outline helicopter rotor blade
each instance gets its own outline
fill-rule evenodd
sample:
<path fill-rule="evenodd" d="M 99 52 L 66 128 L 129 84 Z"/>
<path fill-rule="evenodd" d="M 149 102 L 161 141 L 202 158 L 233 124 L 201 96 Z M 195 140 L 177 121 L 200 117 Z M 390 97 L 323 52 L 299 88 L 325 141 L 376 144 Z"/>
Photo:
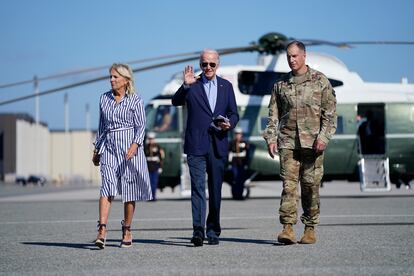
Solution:
<path fill-rule="evenodd" d="M 321 46 L 323 45 L 336 47 L 343 48 L 350 47 L 350 46 L 343 42 L 334 42 L 323 40 L 307 39 L 303 39 L 299 41 L 303 42 L 306 46 Z"/>
<path fill-rule="evenodd" d="M 103 76 L 91 79 L 51 89 L 35 94 L 26 95 L 26 96 L 17 97 L 13 99 L 7 100 L 0 102 L 0 106 L 32 98 L 38 96 L 42 96 L 54 93 L 76 87 L 100 81 L 104 80 L 108 78 L 108 76 Z M 200 52 L 191 52 L 193 53 L 178 54 L 181 56 L 187 56 L 191 54 L 193 55 L 189 57 L 162 63 L 150 65 L 144 67 L 138 68 L 131 70 L 135 73 L 146 71 L 154 69 L 173 65 L 181 63 L 195 60 L 199 59 Z M 217 52 L 221 55 L 225 55 L 256 50 L 257 46 L 252 44 L 251 46 L 230 48 L 217 49 Z M 178 56 L 176 55 L 170 55 L 173 56 Z"/>
<path fill-rule="evenodd" d="M 414 45 L 414 41 L 350 41 L 346 42 L 342 42 L 344 46 L 344 48 L 352 48 L 352 45 Z"/>
<path fill-rule="evenodd" d="M 355 45 L 414 45 L 414 41 L 352 41 L 334 42 L 323 40 L 308 39 L 305 39 L 301 40 L 305 45 L 310 46 L 319 46 L 323 45 L 332 46 L 340 48 L 352 48 L 354 44 Z"/>
<path fill-rule="evenodd" d="M 218 55 L 224 55 L 237 53 L 246 52 L 257 51 L 259 48 L 259 46 L 255 44 L 253 44 L 249 46 L 239 47 L 229 48 L 219 49 L 215 50 L 220 54 Z"/>
<path fill-rule="evenodd" d="M 342 42 L 340 43 L 346 44 L 365 45 L 379 44 L 390 45 L 414 45 L 414 41 L 349 41 L 347 42 Z"/>
<path fill-rule="evenodd" d="M 108 79 L 108 75 L 99 77 L 67 85 L 51 89 L 41 92 L 35 94 L 31 94 L 24 96 L 18 97 L 0 102 L 0 106 L 32 98 L 38 96 L 42 96 L 58 92 L 64 90 L 81 86 Z M 162 67 L 193 60 L 197 59 L 199 56 L 193 56 L 188 58 L 167 62 L 159 64 L 151 65 L 144 67 L 131 70 L 135 73 L 149 70 Z"/>
<path fill-rule="evenodd" d="M 282 34 L 273 32 L 264 35 L 256 42 L 252 43 L 248 46 L 229 48 L 217 49 L 217 52 L 221 55 L 225 55 L 244 52 L 256 51 L 260 53 L 273 54 L 273 55 L 284 51 L 286 47 L 295 38 L 289 38 Z M 130 61 L 129 64 L 135 64 L 140 63 L 180 57 L 186 57 L 179 59 L 150 65 L 132 70 L 135 73 L 163 67 L 198 59 L 200 52 L 188 52 L 190 53 L 185 53 Z M 351 48 L 351 45 L 371 45 L 375 44 L 384 45 L 414 45 L 414 42 L 408 41 L 356 41 L 334 42 L 324 40 L 308 39 L 303 39 L 301 40 L 305 45 L 314 46 L 327 45 L 342 48 Z M 33 97 L 46 95 L 68 89 L 96 82 L 109 78 L 106 76 L 99 77 L 79 82 L 48 90 L 36 94 L 32 94 L 0 102 L 0 106 L 3 105 L 28 99 Z M 107 68 L 110 66 L 98 67 L 86 69 L 40 78 L 37 80 L 42 80 L 60 77 L 78 73 L 88 72 Z M 29 80 L 12 84 L 0 85 L 0 88 L 8 87 L 25 83 L 29 83 L 36 80 Z"/>
<path fill-rule="evenodd" d="M 38 77 L 37 81 L 51 80 L 52 79 L 63 78 L 69 76 L 86 73 L 97 71 L 109 68 L 111 65 L 101 66 L 88 68 L 57 74 L 55 74 L 43 77 Z M 191 52 L 161 56 L 142 59 L 129 61 L 124 63 L 131 65 L 132 64 L 147 63 L 145 62 L 157 61 L 165 59 L 171 59 L 181 57 L 198 55 L 201 53 L 198 51 L 194 52 Z M 250 46 L 246 47 L 226 48 L 221 49 L 217 49 L 220 55 L 222 55 L 240 52 L 250 51 L 254 51 L 255 47 Z M 5 84 L 0 84 L 0 89 L 5 88 L 26 84 L 30 84 L 36 81 L 33 79 L 21 81 Z"/>
<path fill-rule="evenodd" d="M 88 68 L 77 70 L 56 74 L 51 75 L 43 77 L 38 77 L 37 80 L 40 81 L 55 79 L 80 74 L 92 72 L 101 70 L 106 69 L 110 67 L 110 65 L 104 65 L 106 66 L 101 66 Z M 187 52 L 189 53 L 184 53 L 168 55 L 161 56 L 142 59 L 137 60 L 133 60 L 125 63 L 130 64 L 135 64 L 144 63 L 148 62 L 181 57 L 197 55 L 200 52 Z M 21 81 L 5 84 L 0 85 L 0 89 L 5 88 L 26 84 L 33 83 L 34 79 L 27 80 Z"/>

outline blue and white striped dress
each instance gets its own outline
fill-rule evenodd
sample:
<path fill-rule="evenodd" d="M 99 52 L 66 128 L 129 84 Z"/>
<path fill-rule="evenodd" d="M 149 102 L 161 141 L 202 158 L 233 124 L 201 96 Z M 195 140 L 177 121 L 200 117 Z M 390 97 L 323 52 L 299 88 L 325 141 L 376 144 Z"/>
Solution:
<path fill-rule="evenodd" d="M 143 146 L 143 142 L 145 133 L 146 118 L 142 100 L 137 94 L 127 95 L 117 104 L 112 91 L 112 90 L 101 95 L 100 100 L 100 112 L 99 127 L 95 144 L 102 144 L 99 150 L 101 154 L 100 161 L 100 167 L 102 184 L 100 192 L 100 197 L 106 197 L 122 195 L 122 201 L 125 202 L 143 200 L 151 200 L 152 196 L 148 170 Z M 131 159 L 127 161 L 125 157 L 130 145 L 135 142 L 139 145 L 136 155 Z"/>

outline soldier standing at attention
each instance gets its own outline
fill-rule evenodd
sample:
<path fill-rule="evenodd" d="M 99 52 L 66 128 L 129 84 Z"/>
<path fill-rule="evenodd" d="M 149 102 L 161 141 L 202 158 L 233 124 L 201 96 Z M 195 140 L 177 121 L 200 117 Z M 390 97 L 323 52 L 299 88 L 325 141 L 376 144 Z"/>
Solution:
<path fill-rule="evenodd" d="M 229 147 L 230 152 L 229 155 L 229 160 L 231 165 L 231 169 L 233 177 L 232 190 L 232 195 L 233 199 L 238 200 L 243 200 L 244 183 L 246 179 L 246 175 L 248 167 L 249 157 L 248 150 L 249 152 L 249 143 L 243 139 L 242 130 L 241 128 L 236 128 L 234 132 L 236 137 L 230 142 Z"/>
<path fill-rule="evenodd" d="M 298 200 L 297 187 L 299 181 L 301 188 L 301 199 L 303 211 L 301 220 L 305 227 L 304 233 L 299 243 L 312 244 L 316 242 L 315 227 L 319 222 L 320 206 L 319 188 L 323 173 L 323 164 L 324 152 L 330 139 L 336 130 L 336 99 L 334 90 L 325 75 L 311 68 L 305 64 L 306 56 L 306 50 L 304 44 L 298 41 L 293 41 L 287 45 L 287 60 L 291 71 L 274 85 L 269 105 L 269 116 L 268 123 L 263 135 L 267 143 L 269 155 L 273 158 L 278 151 L 280 158 L 280 176 L 283 182 L 283 187 L 279 211 L 280 221 L 283 226 L 283 230 L 278 236 L 278 242 L 285 244 L 296 244 L 296 239 L 293 227 L 297 222 L 297 204 Z"/>
<path fill-rule="evenodd" d="M 155 136 L 156 136 L 154 132 L 150 132 L 147 134 L 148 142 L 144 149 L 146 157 L 150 180 L 151 185 L 152 195 L 153 196 L 152 201 L 156 201 L 156 192 L 158 185 L 159 176 L 162 172 L 162 163 L 165 156 L 164 150 L 155 142 Z"/>

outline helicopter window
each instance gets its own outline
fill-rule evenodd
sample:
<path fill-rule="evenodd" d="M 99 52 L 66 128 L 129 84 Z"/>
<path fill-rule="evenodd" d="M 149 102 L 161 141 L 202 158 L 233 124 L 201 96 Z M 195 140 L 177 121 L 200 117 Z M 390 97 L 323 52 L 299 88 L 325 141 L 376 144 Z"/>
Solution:
<path fill-rule="evenodd" d="M 260 132 L 264 131 L 266 128 L 268 121 L 268 117 L 261 117 L 260 120 L 261 120 L 260 123 L 260 128 L 261 126 Z"/>
<path fill-rule="evenodd" d="M 0 133 L 0 162 L 3 163 L 4 159 L 4 155 L 3 148 L 4 142 L 3 133 Z"/>
<path fill-rule="evenodd" d="M 240 71 L 238 74 L 238 82 L 239 90 L 244 94 L 251 95 L 255 95 L 259 96 L 268 95 L 271 93 L 274 83 L 286 73 L 273 72 L 267 71 Z"/>
<path fill-rule="evenodd" d="M 240 71 L 238 74 L 238 85 L 239 89 L 243 94 L 261 96 L 270 95 L 273 88 L 274 83 L 278 81 L 285 73 L 266 71 Z M 343 86 L 343 82 L 338 80 L 332 79 L 328 79 L 333 87 Z"/>
<path fill-rule="evenodd" d="M 249 119 L 240 119 L 238 123 L 238 127 L 241 128 L 243 133 L 247 133 L 249 129 L 249 125 L 250 123 Z"/>
<path fill-rule="evenodd" d="M 343 134 L 344 130 L 344 123 L 343 116 L 338 116 L 337 119 L 337 128 L 335 134 Z"/>
<path fill-rule="evenodd" d="M 343 84 L 343 82 L 338 80 L 328 78 L 329 82 L 331 83 L 332 87 L 336 87 L 344 85 Z"/>
<path fill-rule="evenodd" d="M 146 126 L 146 130 L 148 131 L 152 131 L 153 127 L 154 117 L 156 113 L 156 110 L 152 104 L 148 104 L 145 108 L 146 118 L 146 122 L 147 122 Z"/>
<path fill-rule="evenodd" d="M 176 107 L 169 105 L 160 105 L 155 109 L 152 105 L 147 107 L 147 129 L 153 131 L 159 132 L 172 131 L 177 131 L 177 112 Z"/>

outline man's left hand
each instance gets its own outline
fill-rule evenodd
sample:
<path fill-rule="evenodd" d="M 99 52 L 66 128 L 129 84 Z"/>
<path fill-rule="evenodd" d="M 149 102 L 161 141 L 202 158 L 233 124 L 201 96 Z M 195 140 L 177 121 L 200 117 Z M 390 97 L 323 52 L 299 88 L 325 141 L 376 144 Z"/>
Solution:
<path fill-rule="evenodd" d="M 221 122 L 217 124 L 219 125 L 218 126 L 223 130 L 227 130 L 230 129 L 231 125 L 229 124 L 231 123 Z"/>
<path fill-rule="evenodd" d="M 314 144 L 314 148 L 316 152 L 317 153 L 321 153 L 325 150 L 327 145 L 326 144 L 326 143 L 319 139 L 317 139 Z"/>

